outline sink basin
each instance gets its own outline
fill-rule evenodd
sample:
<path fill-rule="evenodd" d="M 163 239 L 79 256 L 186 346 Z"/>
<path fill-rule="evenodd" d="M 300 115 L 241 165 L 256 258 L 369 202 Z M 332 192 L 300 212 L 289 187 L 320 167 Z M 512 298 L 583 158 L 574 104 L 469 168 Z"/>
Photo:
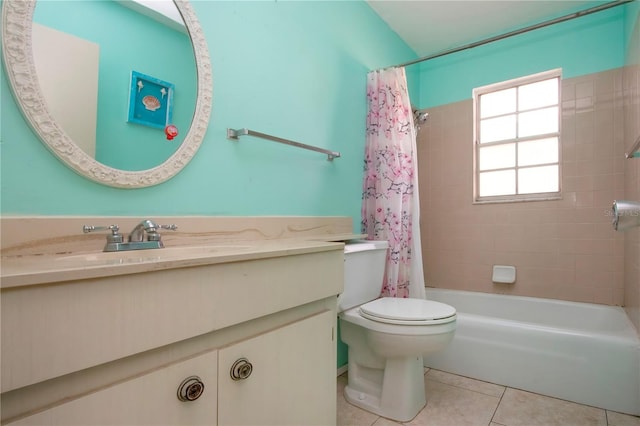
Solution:
<path fill-rule="evenodd" d="M 174 259 L 207 257 L 213 254 L 233 253 L 250 249 L 253 246 L 245 245 L 208 245 L 206 246 L 197 246 L 167 247 L 159 249 L 136 250 L 112 252 L 98 252 L 78 254 L 63 256 L 56 258 L 56 262 L 60 262 L 83 265 L 92 264 L 99 264 L 112 265 L 119 264 L 151 262 Z"/>

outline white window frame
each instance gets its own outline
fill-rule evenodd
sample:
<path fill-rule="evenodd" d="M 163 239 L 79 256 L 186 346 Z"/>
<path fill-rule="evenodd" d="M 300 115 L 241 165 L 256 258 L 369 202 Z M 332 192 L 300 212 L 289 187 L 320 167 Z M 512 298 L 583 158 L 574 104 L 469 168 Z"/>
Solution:
<path fill-rule="evenodd" d="M 561 134 L 562 112 L 562 70 L 560 68 L 481 87 L 473 89 L 473 203 L 478 204 L 532 201 L 555 200 L 562 199 L 562 151 Z M 480 97 L 485 94 L 558 77 L 558 132 L 543 134 L 520 138 L 516 136 L 516 138 L 507 140 L 480 144 Z M 517 175 L 518 169 L 536 166 L 518 166 L 517 161 L 515 166 L 510 168 L 516 171 L 516 194 L 479 197 L 479 146 L 493 146 L 511 144 L 515 142 L 517 151 L 518 142 L 541 139 L 547 137 L 558 137 L 558 192 L 537 193 L 517 194 Z M 516 115 L 521 111 L 516 110 Z M 545 106 L 540 109 L 549 107 Z M 526 111 L 533 111 L 537 109 Z"/>

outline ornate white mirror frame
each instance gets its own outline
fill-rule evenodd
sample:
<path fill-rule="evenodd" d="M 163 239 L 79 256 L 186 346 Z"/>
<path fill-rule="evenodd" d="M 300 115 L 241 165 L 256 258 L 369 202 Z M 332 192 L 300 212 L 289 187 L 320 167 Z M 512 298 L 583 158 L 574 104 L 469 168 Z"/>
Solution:
<path fill-rule="evenodd" d="M 63 162 L 77 173 L 89 179 L 107 186 L 122 188 L 141 188 L 159 184 L 173 177 L 182 170 L 195 154 L 202 143 L 208 125 L 212 104 L 212 70 L 208 49 L 204 35 L 194 11 L 187 0 L 173 0 L 182 16 L 190 36 L 194 51 L 197 73 L 197 97 L 193 120 L 183 142 L 176 152 L 163 163 L 150 169 L 139 171 L 126 171 L 112 168 L 100 163 L 80 149 L 55 120 L 48 109 L 43 97 L 36 72 L 32 49 L 32 20 L 37 0 L 4 0 L 2 8 L 2 49 L 6 73 L 16 100 L 29 124 L 47 148 Z"/>

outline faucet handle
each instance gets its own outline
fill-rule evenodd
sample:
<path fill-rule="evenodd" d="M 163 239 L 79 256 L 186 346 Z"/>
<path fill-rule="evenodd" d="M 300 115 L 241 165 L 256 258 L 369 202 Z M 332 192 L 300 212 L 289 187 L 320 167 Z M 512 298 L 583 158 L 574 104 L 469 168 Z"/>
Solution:
<path fill-rule="evenodd" d="M 101 226 L 83 225 L 83 233 L 89 233 L 95 231 L 111 231 L 111 235 L 107 235 L 107 241 L 110 243 L 120 243 L 124 240 L 121 234 L 119 234 L 119 226 L 114 224 L 114 225 L 105 226 Z"/>
<path fill-rule="evenodd" d="M 161 235 L 157 232 L 161 229 L 173 230 L 177 230 L 177 226 L 175 224 L 167 225 L 159 225 L 154 223 L 153 229 L 148 230 L 146 235 L 147 237 L 147 241 L 161 241 Z"/>
<path fill-rule="evenodd" d="M 100 226 L 84 225 L 83 228 L 83 233 L 89 233 L 95 231 L 104 231 L 108 230 L 112 231 L 112 235 L 117 235 L 119 230 L 119 225 Z"/>

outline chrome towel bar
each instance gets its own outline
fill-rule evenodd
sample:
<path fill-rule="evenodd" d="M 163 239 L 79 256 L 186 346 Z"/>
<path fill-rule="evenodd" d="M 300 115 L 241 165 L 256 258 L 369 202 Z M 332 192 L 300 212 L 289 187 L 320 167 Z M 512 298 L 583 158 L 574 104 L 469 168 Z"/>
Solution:
<path fill-rule="evenodd" d="M 236 130 L 228 128 L 227 131 L 227 138 L 231 140 L 238 140 L 239 136 L 243 136 L 247 135 L 285 144 L 297 147 L 322 153 L 328 156 L 328 161 L 330 161 L 341 156 L 339 152 L 328 150 L 305 144 L 258 132 L 250 130 L 245 128 Z"/>
<path fill-rule="evenodd" d="M 633 158 L 635 157 L 640 158 L 640 137 L 639 135 L 634 144 L 628 153 L 626 153 L 626 158 L 628 159 Z"/>

